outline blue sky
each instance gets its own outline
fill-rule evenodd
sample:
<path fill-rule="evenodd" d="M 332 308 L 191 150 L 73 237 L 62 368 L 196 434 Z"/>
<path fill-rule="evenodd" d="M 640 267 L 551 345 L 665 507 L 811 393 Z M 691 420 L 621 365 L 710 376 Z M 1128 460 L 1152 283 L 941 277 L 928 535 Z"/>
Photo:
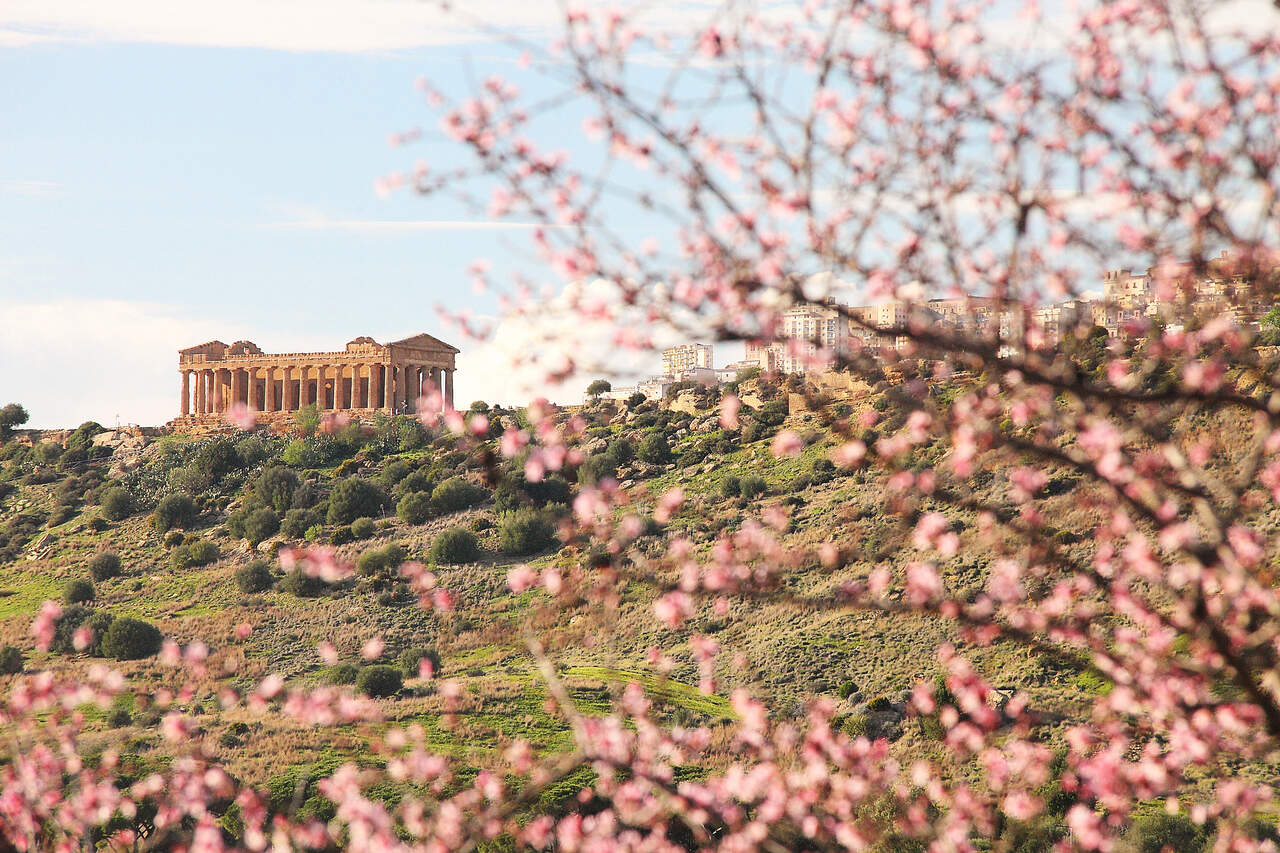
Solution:
<path fill-rule="evenodd" d="M 337 348 L 361 333 L 385 340 L 418 331 L 459 339 L 437 316 L 436 305 L 491 315 L 493 300 L 473 294 L 465 268 L 475 257 L 505 258 L 523 245 L 526 231 L 490 227 L 451 199 L 397 195 L 381 200 L 372 189 L 378 175 L 407 167 L 418 157 L 444 164 L 458 152 L 431 140 L 407 150 L 388 147 L 388 133 L 433 120 L 413 84 L 420 74 L 453 91 L 464 87 L 466 76 L 514 71 L 514 53 L 466 28 L 446 28 L 427 4 L 400 0 L 198 4 L 162 4 L 146 0 L 46 4 L 15 0 L 0 9 L 0 249 L 0 395 L 27 405 L 35 426 L 73 426 L 82 421 L 160 423 L 177 413 L 176 349 L 208 339 L 252 339 L 269 351 Z M 486 353 L 468 353 L 458 373 L 458 397 L 518 402 L 543 389 L 515 388 Z M 536 30 L 555 5 L 533 3 L 514 21 Z"/>

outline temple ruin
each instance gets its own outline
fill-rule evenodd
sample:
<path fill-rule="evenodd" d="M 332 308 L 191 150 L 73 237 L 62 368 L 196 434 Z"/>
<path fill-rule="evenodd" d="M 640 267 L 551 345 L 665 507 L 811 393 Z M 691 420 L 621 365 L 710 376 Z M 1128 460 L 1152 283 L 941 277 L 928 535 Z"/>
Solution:
<path fill-rule="evenodd" d="M 341 411 L 355 416 L 381 413 L 414 413 L 417 399 L 433 386 L 440 391 L 447 406 L 453 406 L 453 377 L 458 349 L 426 333 L 384 344 L 364 335 L 347 343 L 343 351 L 269 354 L 250 341 L 238 341 L 230 345 L 217 340 L 180 350 L 178 370 L 181 376 L 180 416 L 173 425 L 196 424 L 219 420 L 237 402 L 261 414 L 260 421 L 281 420 L 273 413 L 290 413 L 312 404 L 322 411 Z"/>

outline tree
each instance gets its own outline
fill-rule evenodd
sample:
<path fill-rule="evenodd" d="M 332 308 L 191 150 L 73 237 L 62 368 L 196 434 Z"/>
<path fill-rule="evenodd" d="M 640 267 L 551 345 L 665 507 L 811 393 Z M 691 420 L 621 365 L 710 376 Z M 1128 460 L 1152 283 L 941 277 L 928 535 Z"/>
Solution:
<path fill-rule="evenodd" d="M 102 651 L 105 656 L 123 660 L 135 660 L 151 656 L 159 652 L 163 638 L 161 632 L 154 626 L 142 620 L 130 617 L 122 617 L 113 620 L 102 639 Z"/>
<path fill-rule="evenodd" d="M 277 809 L 242 809 L 256 836 L 359 837 L 369 846 L 543 848 L 565 838 L 581 849 L 832 850 L 1016 849 L 1199 846 L 1210 824 L 1220 849 L 1258 849 L 1272 796 L 1265 769 L 1280 743 L 1274 517 L 1280 500 L 1280 378 L 1229 306 L 1191 298 L 1200 284 L 1230 280 L 1234 294 L 1275 295 L 1276 181 L 1279 35 L 1256 20 L 1231 20 L 1209 5 L 1136 1 L 1026 14 L 1016 25 L 996 7 L 873 0 L 856 4 L 727 5 L 664 33 L 623 9 L 569 6 L 555 45 L 528 58 L 564 84 L 563 91 L 523 90 L 494 74 L 460 97 L 423 85 L 448 137 L 474 155 L 474 167 L 419 169 L 383 182 L 476 203 L 479 183 L 492 219 L 533 224 L 531 254 L 573 287 L 557 309 L 518 276 L 508 299 L 512 319 L 559 310 L 565 329 L 606 316 L 612 345 L 630 360 L 649 342 L 634 320 L 780 344 L 802 367 L 836 367 L 875 389 L 887 403 L 846 417 L 818 404 L 833 463 L 876 488 L 879 504 L 838 518 L 809 543 L 783 543 L 797 505 L 771 501 L 734 530 L 703 544 L 681 535 L 653 548 L 645 532 L 673 517 L 688 498 L 679 490 L 626 493 L 589 477 L 575 499 L 574 536 L 586 547 L 572 568 L 518 566 L 506 575 L 509 591 L 539 590 L 521 624 L 553 705 L 571 722 L 567 748 L 538 756 L 518 742 L 482 771 L 446 776 L 447 758 L 396 737 L 387 769 L 342 767 L 322 789 L 342 796 L 319 821 L 288 806 L 315 780 L 289 776 Z M 936 666 L 900 698 L 874 696 L 865 713 L 841 720 L 821 697 L 801 716 L 735 692 L 725 729 L 648 707 L 638 686 L 603 720 L 560 685 L 554 663 L 563 634 L 538 642 L 545 606 L 614 618 L 650 612 L 658 667 L 696 668 L 710 692 L 734 632 L 706 638 L 702 626 L 746 610 L 913 623 L 920 666 Z M 43 765 L 50 748 L 7 756 L 18 778 L 43 789 L 14 791 L 20 820 L 0 825 L 13 846 L 96 843 L 109 819 L 46 806 L 113 794 L 120 781 Z M 1101 303 L 1085 322 L 1083 354 L 1051 340 L 1035 306 L 1084 293 L 1125 258 L 1147 265 L 1169 328 L 1132 359 L 1149 314 L 1140 306 Z M 538 474 L 574 465 L 574 419 L 539 403 L 491 452 Z M 161 775 L 178 844 L 216 835 L 208 804 L 181 802 L 205 757 L 203 738 Z M 771 445 L 742 448 L 754 460 L 793 464 L 810 428 L 761 411 L 752 428 Z M 788 311 L 823 310 L 861 346 L 781 340 Z M 873 714 L 913 719 L 937 732 L 927 751 L 899 759 Z M 326 689 L 286 696 L 292 713 L 343 721 L 359 714 Z M 448 612 L 447 572 L 409 571 L 421 601 Z M 1008 695 L 987 678 L 1017 656 L 1041 667 Z M 1062 709 L 1037 705 L 1089 673 L 1111 689 L 1077 691 Z M 600 148 L 563 155 L 568 114 Z M 53 745 L 76 741 L 71 726 L 41 730 L 38 709 L 22 719 Z M 36 616 L 31 634 L 44 645 L 57 634 L 56 605 Z M 481 445 L 451 411 L 438 420 L 469 450 Z M 958 298 L 965 323 L 944 323 L 933 298 Z M 452 684 L 440 699 L 450 716 L 472 699 Z M 520 809 L 560 787 L 573 790 L 533 816 Z M 581 281 L 604 281 L 610 304 L 581 298 Z M 273 679 L 243 703 L 260 708 L 281 692 Z M 1166 805 L 1189 809 L 1198 821 L 1143 815 Z M 1054 529 L 1069 522 L 1084 528 L 1082 541 L 1064 544 Z M 1150 371 L 1171 369 L 1177 383 L 1151 391 Z M 905 531 L 900 547 L 881 547 L 882 527 Z M 605 370 L 578 346 L 573 369 Z M 563 379 L 565 363 L 548 358 L 546 379 Z M 721 405 L 720 423 L 732 430 L 739 410 Z M 634 607 L 639 590 L 657 589 L 651 607 Z M 430 793 L 401 793 L 406 773 Z M 70 700 L 79 682 L 47 689 Z M 332 553 L 312 559 L 338 575 Z M 468 575 L 464 590 L 493 591 Z"/>
<path fill-rule="evenodd" d="M 175 528 L 186 528 L 194 521 L 198 514 L 198 509 L 195 503 L 187 494 L 171 494 L 161 499 L 157 505 L 153 517 L 153 522 L 157 531 L 163 533 Z"/>
<path fill-rule="evenodd" d="M 6 441 L 11 437 L 15 427 L 20 426 L 28 421 L 29 415 L 26 409 L 18 403 L 9 403 L 0 409 L 0 441 Z"/>
<path fill-rule="evenodd" d="M 596 379 L 587 386 L 586 394 L 593 399 L 597 399 L 604 394 L 610 392 L 612 389 L 611 383 L 603 379 Z"/>
<path fill-rule="evenodd" d="M 388 665 L 372 665 L 361 668 L 356 680 L 356 686 L 359 691 L 371 697 L 384 697 L 394 695 L 401 690 L 403 682 L 403 676 L 398 668 Z"/>
<path fill-rule="evenodd" d="M 355 476 L 349 476 L 335 485 L 331 494 L 327 518 L 328 524 L 348 524 L 360 517 L 373 517 L 381 514 L 382 508 L 386 502 L 386 495 L 370 482 Z"/>

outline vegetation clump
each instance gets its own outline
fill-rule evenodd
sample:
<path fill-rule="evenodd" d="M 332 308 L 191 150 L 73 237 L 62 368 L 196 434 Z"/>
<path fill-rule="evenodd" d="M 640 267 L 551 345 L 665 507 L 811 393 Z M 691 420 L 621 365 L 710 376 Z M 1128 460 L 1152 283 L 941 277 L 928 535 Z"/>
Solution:
<path fill-rule="evenodd" d="M 444 513 L 449 513 L 459 511 L 476 505 L 484 501 L 488 496 L 487 490 L 459 476 L 454 476 L 444 481 L 437 486 L 432 493 L 432 503 L 437 511 Z"/>
<path fill-rule="evenodd" d="M 83 604 L 93 601 L 96 597 L 96 591 L 93 584 L 89 580 L 83 579 L 75 579 L 70 581 L 65 585 L 63 593 L 63 601 L 68 604 Z"/>
<path fill-rule="evenodd" d="M 246 594 L 260 593 L 271 589 L 275 582 L 275 577 L 266 561 L 262 560 L 255 560 L 243 566 L 236 571 L 235 578 L 238 588 Z"/>
<path fill-rule="evenodd" d="M 356 686 L 359 691 L 371 697 L 385 697 L 394 695 L 402 689 L 403 681 L 401 670 L 393 666 L 376 664 L 364 667 L 360 670 L 356 680 Z"/>
<path fill-rule="evenodd" d="M 461 564 L 473 562 L 480 558 L 479 542 L 473 532 L 460 527 L 453 527 L 444 531 L 433 541 L 430 552 L 431 559 L 438 564 Z"/>
<path fill-rule="evenodd" d="M 219 550 L 215 544 L 207 540 L 196 537 L 190 537 L 170 552 L 170 561 L 173 568 L 194 568 L 207 565 L 217 560 L 219 556 Z"/>
<path fill-rule="evenodd" d="M 546 512 L 528 506 L 505 514 L 500 519 L 498 525 L 499 542 L 504 553 L 514 556 L 524 556 L 545 550 L 557 541 L 555 525 Z"/>
<path fill-rule="evenodd" d="M 102 638 L 101 649 L 103 655 L 120 660 L 135 660 L 149 657 L 159 652 L 163 639 L 161 632 L 153 624 L 131 617 L 122 617 L 112 621 Z"/>
<path fill-rule="evenodd" d="M 195 519 L 198 513 L 198 509 L 192 498 L 184 494 L 171 494 L 161 499 L 153 513 L 153 525 L 158 532 L 163 533 L 175 528 L 188 528 Z"/>
<path fill-rule="evenodd" d="M 115 552 L 104 551 L 95 555 L 89 562 L 88 567 L 91 577 L 96 581 L 101 582 L 117 576 L 121 573 L 122 565 L 120 558 Z"/>

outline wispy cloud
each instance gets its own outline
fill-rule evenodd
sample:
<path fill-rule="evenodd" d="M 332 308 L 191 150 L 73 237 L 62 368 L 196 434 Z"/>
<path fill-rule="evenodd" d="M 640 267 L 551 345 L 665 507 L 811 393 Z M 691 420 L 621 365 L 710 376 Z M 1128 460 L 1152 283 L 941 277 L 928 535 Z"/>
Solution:
<path fill-rule="evenodd" d="M 40 180 L 18 179 L 0 179 L 0 194 L 34 197 L 43 197 L 59 194 L 65 187 L 62 183 Z M 3 46 L 3 33 L 0 31 L 0 46 Z"/>
<path fill-rule="evenodd" d="M 260 227 L 282 230 L 363 232 L 386 231 L 481 231 L 526 230 L 545 226 L 534 223 L 458 220 L 365 220 L 333 219 L 322 216 L 313 216 L 294 220 L 266 223 Z"/>

